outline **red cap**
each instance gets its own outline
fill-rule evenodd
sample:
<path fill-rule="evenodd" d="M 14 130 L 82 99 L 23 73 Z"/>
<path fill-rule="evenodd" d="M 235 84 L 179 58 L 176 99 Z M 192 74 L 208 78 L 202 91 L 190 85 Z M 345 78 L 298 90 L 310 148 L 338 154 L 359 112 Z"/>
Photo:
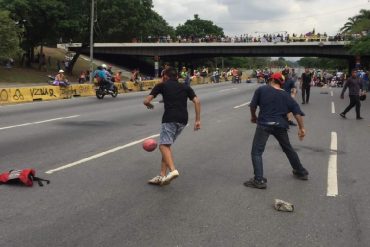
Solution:
<path fill-rule="evenodd" d="M 285 81 L 285 78 L 282 73 L 278 72 L 273 73 L 270 77 L 270 79 L 273 79 L 279 81 L 282 85 Z"/>

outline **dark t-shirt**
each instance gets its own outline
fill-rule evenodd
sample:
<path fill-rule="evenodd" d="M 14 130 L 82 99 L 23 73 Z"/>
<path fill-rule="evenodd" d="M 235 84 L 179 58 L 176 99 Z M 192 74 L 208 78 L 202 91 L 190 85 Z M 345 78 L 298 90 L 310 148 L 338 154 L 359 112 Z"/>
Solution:
<path fill-rule="evenodd" d="M 276 89 L 269 85 L 265 85 L 258 88 L 255 92 L 253 98 L 251 102 L 250 107 L 255 108 L 259 107 L 260 109 L 257 122 L 259 125 L 270 126 L 275 126 L 283 128 L 289 128 L 288 122 L 287 115 L 290 111 L 295 115 L 299 115 L 303 116 L 305 115 L 301 110 L 297 102 L 285 91 L 280 89 Z"/>
<path fill-rule="evenodd" d="M 153 88 L 150 94 L 155 97 L 159 94 L 162 94 L 163 98 L 165 111 L 162 119 L 162 123 L 167 123 L 174 122 L 178 123 L 187 124 L 188 120 L 187 101 L 188 99 L 193 100 L 196 96 L 196 95 L 192 88 L 186 85 L 180 83 L 176 81 L 169 81 L 171 80 L 158 84 Z"/>
<path fill-rule="evenodd" d="M 309 87 L 311 86 L 312 74 L 310 73 L 303 73 L 302 76 L 302 87 Z"/>
<path fill-rule="evenodd" d="M 291 94 L 292 89 L 295 88 L 296 88 L 295 81 L 293 79 L 289 79 L 284 83 L 283 88 L 287 93 Z"/>

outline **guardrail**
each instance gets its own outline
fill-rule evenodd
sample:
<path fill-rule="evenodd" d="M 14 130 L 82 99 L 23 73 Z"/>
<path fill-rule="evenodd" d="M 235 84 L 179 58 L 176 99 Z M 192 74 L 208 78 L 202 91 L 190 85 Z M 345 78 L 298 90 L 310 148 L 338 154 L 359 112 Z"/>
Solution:
<path fill-rule="evenodd" d="M 65 99 L 69 99 L 75 97 L 80 97 L 95 96 L 95 85 L 91 84 L 73 84 L 67 87 L 51 86 L 43 86 L 21 87 L 4 88 L 0 88 L 0 105 L 11 104 L 24 103 L 36 101 L 43 101 Z M 151 90 L 161 80 L 149 80 L 136 83 L 129 81 L 124 82 L 120 83 L 115 83 L 118 89 L 119 93 L 125 93 Z M 205 78 L 201 77 L 192 78 L 191 85 L 206 84 L 212 82 L 210 77 Z M 226 81 L 224 79 L 219 81 Z"/>

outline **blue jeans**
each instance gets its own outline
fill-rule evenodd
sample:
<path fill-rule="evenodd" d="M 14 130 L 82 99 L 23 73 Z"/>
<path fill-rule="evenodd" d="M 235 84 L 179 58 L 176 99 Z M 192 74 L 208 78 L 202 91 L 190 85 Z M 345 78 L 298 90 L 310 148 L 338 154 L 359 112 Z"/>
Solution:
<path fill-rule="evenodd" d="M 257 125 L 257 126 L 254 138 L 253 143 L 251 154 L 254 171 L 255 179 L 259 181 L 263 179 L 263 166 L 262 155 L 265 149 L 266 144 L 268 139 L 270 135 L 273 135 L 278 141 L 283 150 L 287 157 L 293 169 L 302 174 L 306 174 L 307 172 L 305 168 L 302 165 L 298 156 L 296 152 L 293 148 L 290 143 L 288 134 L 287 129 L 274 126 L 267 126 Z"/>

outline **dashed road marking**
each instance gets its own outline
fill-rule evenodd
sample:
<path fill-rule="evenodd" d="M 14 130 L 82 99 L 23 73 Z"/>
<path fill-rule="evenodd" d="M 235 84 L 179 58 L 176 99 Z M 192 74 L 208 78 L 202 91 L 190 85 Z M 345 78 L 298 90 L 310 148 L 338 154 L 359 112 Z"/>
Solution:
<path fill-rule="evenodd" d="M 218 91 L 221 92 L 225 92 L 233 90 L 237 90 L 239 88 L 234 87 L 232 88 L 225 89 Z"/>
<path fill-rule="evenodd" d="M 68 119 L 75 118 L 79 117 L 81 115 L 76 115 L 72 116 L 65 117 L 50 119 L 41 121 L 25 123 L 23 124 L 8 126 L 4 127 L 0 127 L 0 130 L 12 129 L 13 128 L 22 127 L 26 126 L 35 125 L 46 123 L 62 120 Z"/>
<path fill-rule="evenodd" d="M 50 174 L 60 171 L 76 166 L 83 164 L 92 160 L 97 159 L 99 158 L 126 148 L 142 143 L 146 139 L 159 137 L 159 134 L 155 134 L 145 138 L 135 141 L 132 142 L 122 146 L 119 146 L 115 148 L 97 154 L 86 158 L 84 158 L 75 162 L 65 165 L 59 167 L 51 170 L 46 171 L 45 173 Z"/>
<path fill-rule="evenodd" d="M 245 102 L 247 103 L 244 103 L 240 105 L 234 107 L 234 109 L 236 109 L 246 106 L 250 104 L 250 102 Z"/>
<path fill-rule="evenodd" d="M 328 169 L 327 191 L 327 196 L 330 197 L 334 197 L 338 196 L 338 190 L 337 169 L 337 133 L 335 132 L 331 132 L 331 140 L 330 151 L 331 153 L 329 158 Z"/>
<path fill-rule="evenodd" d="M 335 114 L 335 103 L 333 102 L 331 102 L 331 109 L 333 114 Z"/>
<path fill-rule="evenodd" d="M 332 98 L 334 95 L 332 90 L 331 93 Z"/>

